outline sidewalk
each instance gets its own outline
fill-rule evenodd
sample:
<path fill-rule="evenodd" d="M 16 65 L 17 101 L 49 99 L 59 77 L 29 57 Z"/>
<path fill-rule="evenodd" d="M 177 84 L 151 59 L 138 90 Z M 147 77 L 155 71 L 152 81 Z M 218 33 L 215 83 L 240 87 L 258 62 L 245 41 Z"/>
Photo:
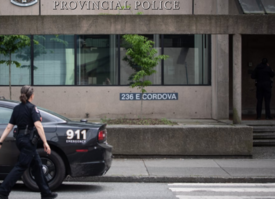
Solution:
<path fill-rule="evenodd" d="M 220 183 L 231 182 L 256 183 L 275 182 L 275 159 L 114 159 L 113 163 L 111 168 L 105 176 L 101 177 L 73 178 L 67 178 L 67 181 L 90 182 L 161 182 L 165 183 L 174 182 L 187 182 L 206 183 L 204 182 Z"/>
<path fill-rule="evenodd" d="M 272 182 L 275 183 L 275 147 L 257 147 L 253 149 L 253 159 L 179 159 L 181 158 L 168 159 L 114 159 L 111 168 L 105 176 L 99 177 L 73 178 L 68 177 L 66 181 L 87 182 L 154 182 L 171 183 L 175 182 L 198 183 L 262 183 Z M 199 120 L 194 119 L 190 120 L 185 119 L 181 120 L 177 120 L 173 119 L 181 125 L 231 125 L 233 121 L 225 120 L 220 121 L 211 119 L 207 120 Z M 270 125 L 275 125 L 275 121 L 244 121 L 243 124 L 251 124 L 266 125 L 267 123 Z"/>

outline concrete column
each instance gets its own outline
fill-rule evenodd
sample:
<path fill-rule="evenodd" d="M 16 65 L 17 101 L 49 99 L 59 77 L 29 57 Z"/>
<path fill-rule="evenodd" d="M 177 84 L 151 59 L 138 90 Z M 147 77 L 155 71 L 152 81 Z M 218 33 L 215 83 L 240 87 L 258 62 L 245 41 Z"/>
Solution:
<path fill-rule="evenodd" d="M 212 35 L 212 91 L 212 118 L 215 119 L 228 119 L 229 117 L 229 36 L 227 35 Z"/>
<path fill-rule="evenodd" d="M 212 119 L 229 119 L 229 35 L 212 35 L 212 93 Z M 213 0 L 213 3 L 216 5 L 214 13 L 218 15 L 228 15 L 228 4 L 229 0 Z"/>
<path fill-rule="evenodd" d="M 239 34 L 235 34 L 233 37 L 233 123 L 235 124 L 239 124 L 241 123 L 242 105 L 242 59 L 242 36 Z"/>

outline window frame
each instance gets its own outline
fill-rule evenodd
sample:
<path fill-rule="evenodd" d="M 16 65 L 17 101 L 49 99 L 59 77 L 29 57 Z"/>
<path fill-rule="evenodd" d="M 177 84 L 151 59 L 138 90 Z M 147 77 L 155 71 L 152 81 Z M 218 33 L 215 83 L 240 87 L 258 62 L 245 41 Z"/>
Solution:
<path fill-rule="evenodd" d="M 120 49 L 121 45 L 120 44 L 120 40 L 121 34 L 116 34 L 117 44 L 116 49 L 117 47 L 117 55 L 118 57 L 117 61 L 118 67 L 118 84 L 114 85 L 78 85 L 77 82 L 77 39 L 78 35 L 74 33 L 74 84 L 72 85 L 34 85 L 34 40 L 33 42 L 34 35 L 30 35 L 31 39 L 31 78 L 30 83 L 31 81 L 31 86 L 36 87 L 128 87 L 131 85 L 121 85 L 121 64 L 120 55 L 121 57 Z M 207 86 L 211 86 L 212 84 L 212 66 L 211 62 L 212 58 L 211 53 L 212 55 L 212 45 L 209 45 L 210 56 L 208 62 L 209 60 L 209 67 L 208 71 L 209 75 L 209 79 L 208 84 L 165 84 L 164 81 L 165 76 L 164 75 L 164 60 L 161 60 L 161 84 L 155 85 L 150 85 L 154 87 L 168 86 L 166 87 L 179 86 L 187 86 L 191 87 L 198 86 L 202 87 Z M 169 34 L 159 34 L 160 36 L 160 43 L 161 53 L 163 56 L 164 52 L 164 35 L 171 35 Z M 210 38 L 210 44 L 212 43 L 211 36 L 211 34 L 207 34 Z M 9 85 L 0 85 L 0 87 L 6 87 Z M 21 85 L 11 85 L 14 86 L 23 86 Z"/>

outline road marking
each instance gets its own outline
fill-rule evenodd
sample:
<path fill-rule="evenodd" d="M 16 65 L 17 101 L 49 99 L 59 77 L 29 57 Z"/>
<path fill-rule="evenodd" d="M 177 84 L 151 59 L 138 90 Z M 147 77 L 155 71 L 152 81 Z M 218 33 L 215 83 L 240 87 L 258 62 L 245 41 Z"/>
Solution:
<path fill-rule="evenodd" d="M 275 193 L 275 189 L 267 188 L 255 188 L 257 187 L 251 188 L 217 188 L 219 187 L 215 188 L 210 187 L 208 188 L 168 188 L 173 192 L 256 192 Z"/>
<path fill-rule="evenodd" d="M 273 196 L 198 196 L 200 197 L 196 196 L 175 196 L 179 199 L 199 199 L 197 198 L 202 199 L 275 199 L 275 197 Z"/>
<path fill-rule="evenodd" d="M 168 186 L 185 186 L 183 187 L 190 186 L 195 187 L 199 186 L 200 187 L 204 186 L 209 187 L 209 186 L 226 187 L 232 187 L 230 186 L 237 187 L 254 187 L 258 186 L 260 187 L 267 186 L 271 187 L 269 186 L 275 186 L 275 183 L 263 184 L 256 184 L 240 183 L 236 184 L 232 183 L 228 184 L 209 183 L 185 183 L 187 184 L 183 183 L 175 183 L 171 184 L 168 184 Z"/>
<path fill-rule="evenodd" d="M 207 183 L 175 183 L 171 184 L 168 184 L 168 188 L 172 191 L 177 199 L 275 199 L 275 183 L 265 184 L 239 184 L 241 183 L 236 184 L 230 183 L 231 184 L 222 183 L 218 184 L 212 183 L 207 184 Z"/>

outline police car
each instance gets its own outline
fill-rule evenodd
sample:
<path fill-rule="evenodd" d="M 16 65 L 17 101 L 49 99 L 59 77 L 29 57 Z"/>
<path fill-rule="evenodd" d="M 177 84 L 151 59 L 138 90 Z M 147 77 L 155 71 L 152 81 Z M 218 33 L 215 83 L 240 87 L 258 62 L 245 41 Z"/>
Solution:
<path fill-rule="evenodd" d="M 42 117 L 42 122 L 48 143 L 52 150 L 51 156 L 46 154 L 43 149 L 42 143 L 38 143 L 37 150 L 41 158 L 43 166 L 43 170 L 46 178 L 51 189 L 56 189 L 63 181 L 68 174 L 72 177 L 97 176 L 100 176 L 105 174 L 111 166 L 112 160 L 112 146 L 108 145 L 107 140 L 107 136 L 106 125 L 102 124 L 87 123 L 86 119 L 79 122 L 70 121 L 69 119 L 48 110 L 38 107 L 39 110 Z M 19 153 L 14 140 L 12 131 L 5 140 L 0 151 L 0 180 L 4 179 L 16 163 Z M 16 102 L 5 100 L 0 100 L 0 134 L 2 134 L 10 119 L 13 109 L 20 102 Z M 31 169 L 29 167 L 22 176 L 23 183 L 32 190 L 39 190 L 34 180 Z"/>

